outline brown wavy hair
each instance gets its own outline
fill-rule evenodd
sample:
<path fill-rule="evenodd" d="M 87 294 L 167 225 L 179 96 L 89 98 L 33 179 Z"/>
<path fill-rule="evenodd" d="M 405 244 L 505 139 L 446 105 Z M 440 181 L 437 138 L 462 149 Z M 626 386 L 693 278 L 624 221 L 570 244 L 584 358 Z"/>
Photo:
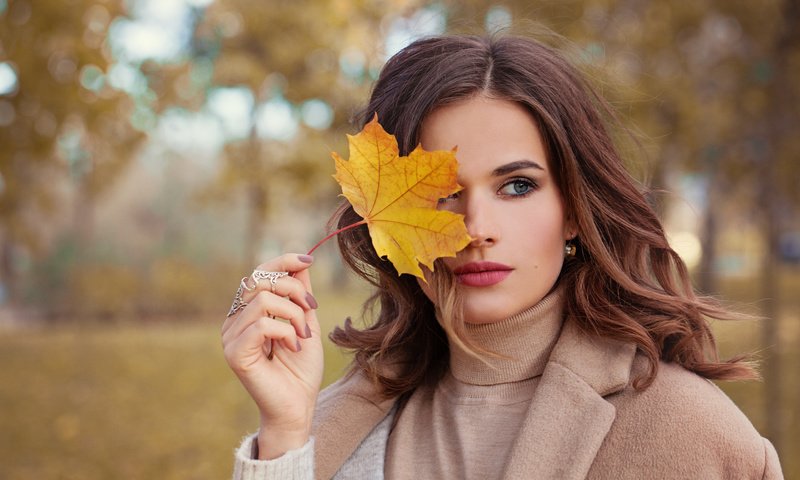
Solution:
<path fill-rule="evenodd" d="M 636 182 L 627 171 L 609 133 L 609 127 L 621 128 L 610 106 L 585 81 L 581 74 L 555 49 L 529 38 L 510 36 L 439 36 L 418 40 L 394 55 L 382 69 L 368 104 L 357 120 L 361 126 L 376 113 L 385 129 L 396 136 L 402 156 L 419 144 L 421 122 L 436 108 L 478 95 L 514 101 L 527 109 L 538 124 L 548 156 L 548 162 L 562 194 L 566 211 L 577 227 L 577 255 L 565 262 L 558 281 L 565 292 L 565 314 L 588 333 L 634 343 L 650 364 L 648 371 L 633 384 L 644 389 L 654 381 L 660 360 L 676 363 L 706 378 L 723 380 L 753 378 L 757 375 L 742 356 L 721 362 L 706 317 L 722 319 L 738 317 L 712 300 L 695 295 L 686 266 L 667 241 L 659 219 Z M 392 264 L 376 256 L 367 228 L 363 226 L 340 233 L 337 240 L 345 263 L 378 289 L 370 301 L 379 308 L 372 323 L 360 330 L 348 320 L 330 335 L 335 344 L 355 351 L 353 370 L 363 370 L 387 397 L 407 395 L 422 384 L 436 382 L 447 368 L 449 355 L 447 335 L 436 318 L 437 308 L 423 293 L 413 275 L 398 275 Z M 460 318 L 452 275 L 438 262 L 433 280 L 440 316 Z M 341 228 L 360 220 L 346 200 L 332 217 L 331 228 Z M 451 325 L 448 332 L 462 338 L 460 325 Z"/>

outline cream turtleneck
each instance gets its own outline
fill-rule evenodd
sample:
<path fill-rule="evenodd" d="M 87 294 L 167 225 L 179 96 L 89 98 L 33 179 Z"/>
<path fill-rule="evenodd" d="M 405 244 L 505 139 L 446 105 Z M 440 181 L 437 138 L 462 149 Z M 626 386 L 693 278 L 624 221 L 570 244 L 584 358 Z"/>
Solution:
<path fill-rule="evenodd" d="M 449 371 L 434 388 L 421 388 L 413 394 L 399 417 L 388 441 L 385 470 L 389 479 L 453 478 L 474 479 L 500 478 L 509 453 L 563 323 L 563 301 L 560 289 L 556 289 L 539 303 L 522 312 L 499 322 L 479 325 L 468 324 L 466 333 L 475 344 L 503 356 L 499 357 L 485 357 L 489 365 L 465 352 L 451 341 Z"/>

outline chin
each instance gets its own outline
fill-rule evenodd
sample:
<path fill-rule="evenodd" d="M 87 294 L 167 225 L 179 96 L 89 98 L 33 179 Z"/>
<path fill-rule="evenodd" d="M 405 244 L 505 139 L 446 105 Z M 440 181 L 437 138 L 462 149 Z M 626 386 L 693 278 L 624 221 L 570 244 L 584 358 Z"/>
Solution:
<path fill-rule="evenodd" d="M 495 323 L 511 316 L 511 313 L 507 314 L 500 308 L 489 308 L 485 306 L 481 308 L 471 308 L 467 306 L 464 312 L 464 322 L 471 324 L 480 324 Z"/>

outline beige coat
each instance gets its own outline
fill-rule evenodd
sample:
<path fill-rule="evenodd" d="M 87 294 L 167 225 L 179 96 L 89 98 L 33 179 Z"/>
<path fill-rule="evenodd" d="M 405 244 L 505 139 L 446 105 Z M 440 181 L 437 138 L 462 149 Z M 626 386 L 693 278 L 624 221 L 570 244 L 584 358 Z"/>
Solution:
<path fill-rule="evenodd" d="M 651 479 L 783 479 L 777 454 L 771 444 L 759 434 L 740 410 L 713 383 L 672 364 L 662 363 L 654 383 L 643 392 L 632 389 L 632 380 L 647 367 L 644 358 L 630 345 L 585 335 L 567 320 L 542 376 L 504 473 L 506 479 Z M 329 479 L 337 472 L 374 428 L 392 412 L 394 400 L 381 400 L 369 382 L 362 376 L 356 375 L 336 383 L 321 393 L 314 425 L 316 478 Z"/>

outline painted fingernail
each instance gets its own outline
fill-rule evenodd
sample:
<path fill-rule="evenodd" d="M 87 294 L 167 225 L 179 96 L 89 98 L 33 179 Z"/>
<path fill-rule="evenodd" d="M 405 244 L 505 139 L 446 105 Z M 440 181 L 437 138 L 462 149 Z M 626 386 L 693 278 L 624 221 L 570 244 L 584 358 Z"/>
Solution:
<path fill-rule="evenodd" d="M 312 337 L 312 333 L 309 326 L 307 324 L 305 327 L 305 338 L 307 339 Z"/>
<path fill-rule="evenodd" d="M 307 293 L 306 296 L 306 300 L 308 304 L 312 309 L 316 309 L 318 308 L 318 304 L 317 302 L 311 293 Z"/>
<path fill-rule="evenodd" d="M 299 352 L 302 350 L 301 344 L 300 343 L 298 339 L 296 342 L 296 351 Z"/>
<path fill-rule="evenodd" d="M 298 260 L 304 263 L 305 263 L 309 264 L 313 262 L 313 257 L 314 256 L 302 254 L 304 255 L 298 255 Z"/>

